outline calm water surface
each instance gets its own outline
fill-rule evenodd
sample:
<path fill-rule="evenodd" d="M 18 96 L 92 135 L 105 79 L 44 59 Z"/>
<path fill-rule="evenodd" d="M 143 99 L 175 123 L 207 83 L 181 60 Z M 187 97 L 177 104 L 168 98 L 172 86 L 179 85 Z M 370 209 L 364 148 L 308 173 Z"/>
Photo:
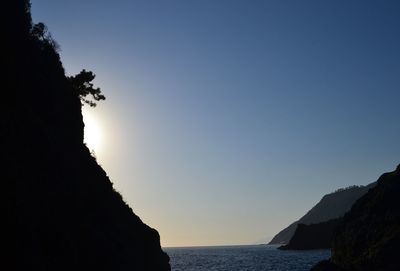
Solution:
<path fill-rule="evenodd" d="M 282 251 L 277 249 L 276 246 L 259 245 L 257 246 L 232 246 L 210 247 L 195 247 L 173 248 L 164 248 L 170 257 L 172 271 L 198 271 L 202 270 L 229 271 L 260 271 L 264 270 L 269 271 L 307 271 L 315 264 L 321 260 L 330 258 L 330 250 L 294 251 Z"/>

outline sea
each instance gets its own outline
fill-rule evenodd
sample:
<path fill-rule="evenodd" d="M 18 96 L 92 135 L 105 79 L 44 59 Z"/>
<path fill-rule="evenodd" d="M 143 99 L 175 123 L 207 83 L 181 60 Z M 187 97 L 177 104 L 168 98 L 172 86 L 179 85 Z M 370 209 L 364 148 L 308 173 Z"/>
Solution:
<path fill-rule="evenodd" d="M 288 251 L 277 250 L 277 246 L 261 245 L 254 245 L 250 246 L 224 246 L 202 247 L 186 247 L 162 248 L 170 257 L 170 262 L 172 271 L 257 271 L 307 271 L 318 262 L 330 258 L 330 250 L 324 250 Z"/>

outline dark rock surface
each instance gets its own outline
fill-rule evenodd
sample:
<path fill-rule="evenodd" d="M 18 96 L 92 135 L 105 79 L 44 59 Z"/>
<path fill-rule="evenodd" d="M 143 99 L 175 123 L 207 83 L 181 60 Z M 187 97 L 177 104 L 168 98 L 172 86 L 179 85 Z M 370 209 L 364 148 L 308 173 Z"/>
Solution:
<path fill-rule="evenodd" d="M 295 233 L 287 245 L 282 246 L 278 249 L 287 250 L 298 250 L 321 249 L 330 249 L 332 246 L 332 241 L 334 233 L 337 227 L 341 221 L 341 218 L 337 218 L 328 221 L 315 224 L 306 225 L 304 224 L 298 224 Z"/>
<path fill-rule="evenodd" d="M 15 190 L 11 189 L 5 196 L 11 201 L 16 200 L 14 216 L 16 270 L 170 270 L 168 255 L 161 250 L 158 232 L 144 224 L 133 212 L 114 189 L 107 175 L 92 156 L 83 142 L 83 124 L 79 97 L 71 89 L 54 44 L 37 38 L 31 32 L 32 26 L 29 3 L 21 0 L 10 0 L 3 4 L 3 12 L 8 25 L 3 28 L 3 50 L 6 82 L 2 92 L 6 94 L 6 102 L 1 109 L 1 147 L 5 177 L 3 181 L 15 186 Z"/>
<path fill-rule="evenodd" d="M 377 181 L 377 185 L 355 203 L 351 209 L 344 217 L 342 222 L 338 227 L 333 239 L 332 256 L 329 267 L 325 267 L 321 265 L 316 266 L 313 270 L 348 270 L 361 271 L 384 270 L 391 271 L 400 270 L 400 260 L 399 262 L 400 250 L 398 247 L 400 240 L 400 165 L 395 171 L 383 174 Z"/>

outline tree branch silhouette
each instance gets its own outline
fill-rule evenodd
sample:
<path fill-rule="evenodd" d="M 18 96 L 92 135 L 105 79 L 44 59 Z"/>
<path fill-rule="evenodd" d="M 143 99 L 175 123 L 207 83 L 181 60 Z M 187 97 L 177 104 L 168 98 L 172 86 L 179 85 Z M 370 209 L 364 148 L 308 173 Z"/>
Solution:
<path fill-rule="evenodd" d="M 100 88 L 94 88 L 91 82 L 95 79 L 95 74 L 91 71 L 86 71 L 84 68 L 78 75 L 72 76 L 67 77 L 73 89 L 77 93 L 83 105 L 85 103 L 94 108 L 97 104 L 96 101 L 105 100 L 105 96 L 101 92 Z M 92 99 L 86 98 L 90 94 Z"/>

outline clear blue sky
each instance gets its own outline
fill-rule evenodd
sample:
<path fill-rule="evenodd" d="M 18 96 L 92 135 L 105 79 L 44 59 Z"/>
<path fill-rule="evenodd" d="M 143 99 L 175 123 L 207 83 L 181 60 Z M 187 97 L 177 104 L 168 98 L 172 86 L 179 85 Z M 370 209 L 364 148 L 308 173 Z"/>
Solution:
<path fill-rule="evenodd" d="M 33 20 L 46 22 L 54 38 L 61 44 L 61 57 L 68 74 L 74 74 L 85 68 L 97 73 L 96 83 L 108 98 L 95 109 L 85 109 L 85 116 L 92 119 L 100 141 L 94 148 L 97 157 L 126 201 L 145 222 L 159 230 L 163 246 L 231 244 L 247 244 L 273 235 L 289 223 L 299 218 L 325 194 L 341 187 L 372 182 L 382 173 L 393 169 L 400 161 L 400 1 L 392 1 L 143 1 L 78 1 L 32 0 Z"/>

